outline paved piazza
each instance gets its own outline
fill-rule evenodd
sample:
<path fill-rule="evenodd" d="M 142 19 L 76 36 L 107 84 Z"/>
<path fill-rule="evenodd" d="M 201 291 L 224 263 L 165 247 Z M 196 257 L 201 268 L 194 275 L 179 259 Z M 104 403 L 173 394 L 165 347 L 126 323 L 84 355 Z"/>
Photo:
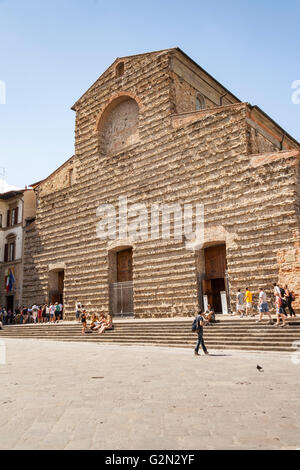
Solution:
<path fill-rule="evenodd" d="M 300 366 L 293 363 L 289 353 L 259 353 L 228 351 L 213 351 L 211 356 L 194 357 L 192 350 L 183 349 L 56 342 L 31 339 L 5 339 L 6 349 L 6 365 L 0 365 L 1 386 L 0 391 L 0 449 L 7 449 L 238 449 L 300 449 Z M 263 373 L 256 369 L 257 364 L 263 366 Z"/>

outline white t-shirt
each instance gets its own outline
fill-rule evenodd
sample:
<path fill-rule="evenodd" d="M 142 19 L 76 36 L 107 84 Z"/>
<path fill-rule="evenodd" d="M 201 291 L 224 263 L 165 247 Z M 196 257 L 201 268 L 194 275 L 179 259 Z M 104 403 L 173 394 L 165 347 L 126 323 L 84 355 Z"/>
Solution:
<path fill-rule="evenodd" d="M 281 298 L 281 292 L 279 286 L 275 286 L 274 289 L 274 294 L 275 296 L 277 292 Z"/>
<path fill-rule="evenodd" d="M 239 305 L 243 305 L 244 299 L 244 295 L 240 292 L 238 292 L 236 298 L 237 296 L 237 304 Z"/>
<path fill-rule="evenodd" d="M 259 299 L 261 303 L 266 303 L 267 301 L 267 296 L 265 292 L 261 291 L 260 291 L 259 295 Z"/>

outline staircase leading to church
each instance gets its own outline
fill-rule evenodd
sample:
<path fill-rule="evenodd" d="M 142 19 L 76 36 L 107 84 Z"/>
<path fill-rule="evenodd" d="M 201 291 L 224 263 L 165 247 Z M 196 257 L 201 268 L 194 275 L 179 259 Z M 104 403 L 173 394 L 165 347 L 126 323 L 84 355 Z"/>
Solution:
<path fill-rule="evenodd" d="M 115 322 L 114 329 L 100 335 L 95 332 L 83 335 L 81 333 L 81 325 L 76 323 L 13 325 L 6 325 L 0 332 L 0 338 L 28 338 L 61 341 L 80 341 L 104 343 L 146 345 L 193 348 L 196 341 L 196 335 L 191 332 L 192 319 L 180 320 L 152 320 L 144 321 L 140 320 L 128 321 L 124 320 Z M 268 325 L 266 322 L 257 324 L 254 319 L 232 319 L 222 320 L 212 326 L 204 327 L 204 338 L 208 349 L 233 349 L 263 351 L 295 351 L 295 341 L 299 341 L 300 349 L 300 319 L 288 320 L 289 324 L 285 328 Z"/>

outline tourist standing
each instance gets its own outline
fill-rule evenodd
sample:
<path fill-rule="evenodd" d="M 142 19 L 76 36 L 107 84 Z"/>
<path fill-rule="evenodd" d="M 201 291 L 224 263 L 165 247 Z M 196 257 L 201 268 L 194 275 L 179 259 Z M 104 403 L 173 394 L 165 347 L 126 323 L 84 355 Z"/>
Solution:
<path fill-rule="evenodd" d="M 60 301 L 59 305 L 60 311 L 60 320 L 64 319 L 63 318 L 63 305 Z"/>
<path fill-rule="evenodd" d="M 86 330 L 87 326 L 87 318 L 85 310 L 82 313 L 81 317 L 82 329 L 82 334 L 84 334 Z"/>
<path fill-rule="evenodd" d="M 50 320 L 50 305 L 46 305 L 46 320 L 49 324 Z"/>
<path fill-rule="evenodd" d="M 201 344 L 201 346 L 203 350 L 206 355 L 208 354 L 208 352 L 205 345 L 203 335 L 203 331 L 204 319 L 202 315 L 202 311 L 203 310 L 199 309 L 198 313 L 195 319 L 197 327 L 196 326 L 196 330 L 198 337 L 198 338 L 194 352 L 195 355 L 199 355 L 199 348 Z"/>
<path fill-rule="evenodd" d="M 60 306 L 57 301 L 55 304 L 55 320 L 58 324 L 59 323 L 60 315 Z"/>
<path fill-rule="evenodd" d="M 50 306 L 50 321 L 51 323 L 55 321 L 55 305 L 51 303 Z"/>
<path fill-rule="evenodd" d="M 34 304 L 31 309 L 32 313 L 33 322 L 36 323 L 37 323 L 38 311 L 38 306 Z"/>
<path fill-rule="evenodd" d="M 296 316 L 296 314 L 292 306 L 292 303 L 294 299 L 293 293 L 289 290 L 288 285 L 285 285 L 285 295 L 284 295 L 287 305 L 288 308 L 290 313 L 290 317 L 295 316 Z"/>
<path fill-rule="evenodd" d="M 80 317 L 82 309 L 82 307 L 81 302 L 77 301 L 75 303 L 75 315 L 76 321 L 80 322 Z"/>
<path fill-rule="evenodd" d="M 47 306 L 45 303 L 42 307 L 42 321 L 44 324 L 47 320 L 47 316 L 46 311 Z"/>
<path fill-rule="evenodd" d="M 38 323 L 41 323 L 42 321 L 42 306 L 40 306 L 38 310 Z"/>

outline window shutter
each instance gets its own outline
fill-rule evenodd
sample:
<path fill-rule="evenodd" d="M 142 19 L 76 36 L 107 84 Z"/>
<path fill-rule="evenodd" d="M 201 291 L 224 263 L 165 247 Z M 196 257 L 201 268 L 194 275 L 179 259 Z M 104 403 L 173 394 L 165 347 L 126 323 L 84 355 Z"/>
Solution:
<path fill-rule="evenodd" d="M 14 261 L 15 259 L 15 243 L 12 243 L 11 256 L 11 261 Z"/>
<path fill-rule="evenodd" d="M 7 210 L 7 227 L 9 227 L 10 226 L 11 212 L 10 210 Z"/>
<path fill-rule="evenodd" d="M 8 260 L 8 244 L 5 244 L 4 255 L 4 262 L 7 262 Z"/>
<path fill-rule="evenodd" d="M 16 207 L 14 210 L 15 211 L 14 218 L 14 224 L 17 224 L 18 222 L 18 209 L 20 208 Z"/>

